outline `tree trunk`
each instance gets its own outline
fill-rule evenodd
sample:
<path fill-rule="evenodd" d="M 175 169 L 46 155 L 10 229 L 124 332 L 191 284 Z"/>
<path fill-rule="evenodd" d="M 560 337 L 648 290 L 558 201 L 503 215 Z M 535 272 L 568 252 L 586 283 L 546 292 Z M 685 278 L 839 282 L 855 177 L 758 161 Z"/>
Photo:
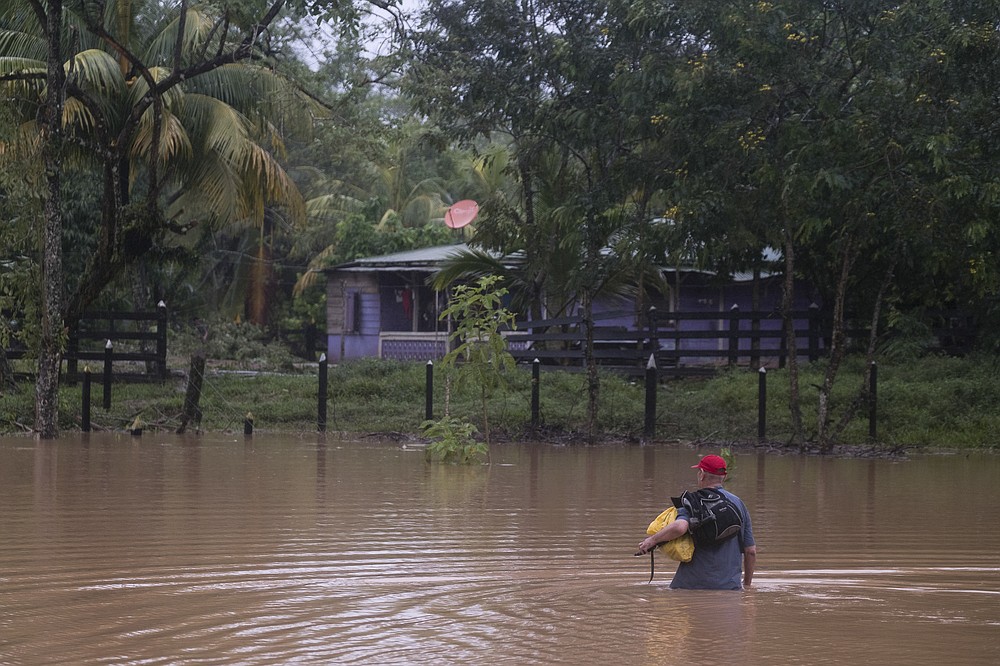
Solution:
<path fill-rule="evenodd" d="M 0 392 L 12 389 L 16 387 L 13 369 L 11 365 L 5 349 L 0 345 Z"/>
<path fill-rule="evenodd" d="M 599 248 L 594 238 L 598 230 L 594 213 L 590 210 L 587 214 L 587 236 L 586 271 L 587 277 L 584 278 L 582 288 L 585 334 L 585 359 L 588 394 L 587 420 L 588 424 L 588 438 L 593 440 L 596 433 L 599 404 L 600 383 L 594 351 L 594 336 L 593 301 L 596 290 L 599 255 Z"/>
<path fill-rule="evenodd" d="M 35 429 L 41 438 L 50 439 L 58 436 L 58 394 L 63 326 L 62 303 L 63 278 L 62 263 L 61 175 L 62 171 L 62 113 L 65 76 L 61 43 L 62 18 L 63 12 L 62 0 L 50 0 L 47 7 L 46 24 L 48 47 L 46 83 L 47 95 L 40 126 L 47 195 L 44 207 L 41 278 L 41 334 L 35 395 Z"/>
<path fill-rule="evenodd" d="M 599 402 L 600 384 L 594 352 L 593 298 L 589 287 L 584 290 L 583 297 L 584 312 L 583 316 L 585 331 L 585 359 L 588 394 L 587 420 L 588 438 L 592 440 L 596 433 Z"/>
<path fill-rule="evenodd" d="M 834 443 L 830 431 L 831 408 L 830 399 L 842 359 L 845 352 L 845 306 L 848 282 L 856 255 L 853 242 L 849 238 L 845 243 L 842 259 L 841 270 L 837 283 L 832 326 L 831 343 L 829 351 L 829 358 L 823 382 L 819 389 L 819 396 L 817 416 L 817 440 L 821 453 L 827 453 L 831 451 Z"/>
<path fill-rule="evenodd" d="M 783 319 L 786 338 L 787 367 L 789 375 L 789 405 L 792 430 L 792 443 L 804 448 L 805 439 L 803 430 L 798 366 L 797 361 L 797 348 L 793 315 L 794 303 L 794 282 L 795 260 L 793 241 L 791 230 L 785 224 L 783 248 L 785 263 L 784 287 L 782 301 Z"/>
<path fill-rule="evenodd" d="M 893 257 L 885 273 L 876 298 L 870 322 L 869 339 L 866 354 L 866 363 L 860 388 L 855 398 L 842 415 L 831 436 L 835 438 L 839 437 L 853 419 L 857 412 L 870 399 L 870 384 L 872 364 L 874 362 L 882 305 L 885 299 L 885 295 L 893 281 L 895 268 L 899 252 L 899 244 L 897 244 Z"/>
<path fill-rule="evenodd" d="M 103 177 L 101 199 L 101 232 L 97 248 L 89 260 L 86 268 L 74 292 L 68 301 L 65 315 L 67 322 L 71 324 L 78 321 L 83 311 L 93 303 L 107 284 L 117 276 L 121 268 L 120 253 L 116 251 L 119 232 L 119 216 L 127 197 L 127 174 L 123 185 L 122 166 L 119 160 L 105 159 L 103 167 Z"/>

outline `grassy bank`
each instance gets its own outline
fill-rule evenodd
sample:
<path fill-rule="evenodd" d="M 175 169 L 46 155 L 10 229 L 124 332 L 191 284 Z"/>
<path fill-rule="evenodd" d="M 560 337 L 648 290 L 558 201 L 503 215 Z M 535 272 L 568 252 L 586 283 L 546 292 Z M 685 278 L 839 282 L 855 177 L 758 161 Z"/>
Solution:
<path fill-rule="evenodd" d="M 879 366 L 878 446 L 882 448 L 997 448 L 1000 429 L 1000 361 L 992 357 L 962 359 L 932 358 Z M 316 428 L 318 375 L 315 364 L 268 370 L 253 362 L 254 371 L 210 364 L 201 399 L 202 431 L 242 431 L 245 415 L 252 413 L 257 431 L 315 432 Z M 424 415 L 425 364 L 367 360 L 329 368 L 328 431 L 417 434 Z M 739 370 L 704 379 L 666 380 L 658 387 L 657 439 L 739 444 L 756 442 L 758 372 Z M 504 387 L 490 400 L 490 425 L 501 438 L 559 438 L 581 433 L 586 429 L 586 390 L 583 375 L 555 372 L 541 374 L 541 433 L 530 432 L 530 372 L 522 369 L 508 376 Z M 147 430 L 173 431 L 178 427 L 187 381 L 181 368 L 174 368 L 171 379 L 162 384 L 114 384 L 111 410 L 102 409 L 102 389 L 95 375 L 92 399 L 92 426 L 95 430 L 126 429 L 138 417 Z M 643 427 L 644 388 L 641 383 L 610 375 L 602 377 L 599 428 L 604 441 L 639 440 Z M 790 439 L 787 371 L 773 370 L 768 373 L 767 440 L 780 444 Z M 0 395 L 0 429 L 8 433 L 25 432 L 33 420 L 33 385 L 25 383 Z M 816 386 L 821 382 L 823 367 L 819 364 L 805 369 L 801 381 L 805 421 L 808 432 L 815 432 Z M 844 365 L 834 398 L 837 411 L 850 401 L 861 383 L 863 364 L 857 358 Z M 68 431 L 81 428 L 81 385 L 61 388 L 61 428 Z M 478 409 L 472 390 L 454 390 L 451 397 L 450 413 L 478 423 Z M 868 425 L 864 409 L 843 434 L 841 444 L 867 447 Z M 439 369 L 435 377 L 434 416 L 442 416 L 445 401 L 444 376 Z"/>

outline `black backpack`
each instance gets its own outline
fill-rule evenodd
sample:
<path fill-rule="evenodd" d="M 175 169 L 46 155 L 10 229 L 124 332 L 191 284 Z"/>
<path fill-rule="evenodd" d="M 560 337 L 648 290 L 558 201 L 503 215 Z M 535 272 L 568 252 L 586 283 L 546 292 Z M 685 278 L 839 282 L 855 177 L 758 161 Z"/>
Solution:
<path fill-rule="evenodd" d="M 675 507 L 687 509 L 689 517 L 689 530 L 693 537 L 696 545 L 708 546 L 720 543 L 742 533 L 743 517 L 739 507 L 715 488 L 704 488 L 694 491 L 686 491 L 678 498 L 671 498 Z"/>

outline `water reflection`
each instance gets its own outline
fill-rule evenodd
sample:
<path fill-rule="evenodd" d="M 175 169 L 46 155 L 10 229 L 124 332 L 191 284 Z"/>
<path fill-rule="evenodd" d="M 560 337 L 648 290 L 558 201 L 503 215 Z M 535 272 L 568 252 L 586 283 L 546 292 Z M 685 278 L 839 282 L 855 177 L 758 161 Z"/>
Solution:
<path fill-rule="evenodd" d="M 491 467 L 427 466 L 421 451 L 394 443 L 313 438 L 92 435 L 47 442 L 0 439 L 0 663 L 366 663 L 389 660 L 407 663 L 563 663 L 600 664 L 725 663 L 995 663 L 1000 657 L 995 639 L 1000 622 L 1000 536 L 995 528 L 1000 488 L 984 482 L 1000 473 L 996 458 L 981 455 L 931 456 L 904 462 L 739 455 L 730 484 L 751 509 L 760 552 L 754 591 L 698 592 L 667 589 L 673 566 L 661 561 L 651 585 L 645 558 L 632 558 L 635 542 L 671 496 L 694 482 L 690 467 L 700 453 L 674 448 L 567 448 L 542 445 L 500 447 Z M 974 487 L 976 500 L 942 511 L 946 498 L 967 496 Z"/>

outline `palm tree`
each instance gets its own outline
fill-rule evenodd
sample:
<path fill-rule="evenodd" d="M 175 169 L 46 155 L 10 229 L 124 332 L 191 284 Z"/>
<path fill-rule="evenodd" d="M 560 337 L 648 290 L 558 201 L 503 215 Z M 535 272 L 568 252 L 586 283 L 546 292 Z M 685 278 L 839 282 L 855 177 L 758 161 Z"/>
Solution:
<path fill-rule="evenodd" d="M 304 202 L 279 161 L 283 152 L 283 134 L 305 128 L 322 109 L 264 63 L 247 59 L 254 51 L 231 43 L 219 29 L 230 16 L 210 7 L 167 9 L 154 2 L 122 1 L 108 4 L 103 17 L 87 14 L 87 4 L 77 6 L 78 14 L 68 14 L 63 28 L 78 39 L 79 46 L 65 65 L 67 77 L 63 131 L 68 135 L 67 166 L 72 169 L 100 169 L 104 175 L 102 236 L 88 267 L 68 301 L 66 316 L 72 318 L 97 297 L 103 287 L 169 231 L 182 233 L 199 224 L 228 225 L 239 223 L 263 228 L 268 204 L 281 205 L 296 222 L 304 217 Z M 37 110 L 44 101 L 44 63 L 37 58 L 46 40 L 26 2 L 9 2 L 2 11 L 4 29 L 0 34 L 0 75 L 8 98 L 18 98 L 26 141 L 16 148 L 33 151 Z"/>
<path fill-rule="evenodd" d="M 322 269 L 330 265 L 357 258 L 352 250 L 368 247 L 370 252 L 391 252 L 444 241 L 450 238 L 443 222 L 448 205 L 453 199 L 446 185 L 447 177 L 439 175 L 425 163 L 435 155 L 437 149 L 426 140 L 423 127 L 404 127 L 396 137 L 386 145 L 384 153 L 368 165 L 367 177 L 349 182 L 314 171 L 309 189 L 318 193 L 306 201 L 308 224 L 307 235 L 332 237 L 327 244 L 313 254 L 306 271 L 301 275 L 294 288 L 297 295 L 317 283 Z M 355 236 L 371 238 L 371 243 L 344 243 L 345 231 L 351 229 Z M 362 234 L 357 233 L 359 223 L 368 225 Z"/>
<path fill-rule="evenodd" d="M 296 125 L 305 123 L 320 109 L 268 66 L 262 47 L 269 26 L 284 8 L 285 0 L 276 0 L 256 17 L 242 15 L 228 5 L 189 6 L 187 0 L 169 8 L 154 0 L 113 0 L 105 4 L 79 3 L 64 11 L 61 2 L 37 3 L 30 0 L 4 0 L 0 5 L 0 93 L 22 122 L 21 140 L 1 147 L 0 156 L 44 151 L 50 184 L 47 208 L 46 247 L 59 254 L 59 173 L 73 169 L 93 169 L 101 174 L 100 233 L 86 267 L 66 299 L 61 299 L 62 271 L 47 270 L 46 311 L 52 310 L 56 329 L 78 317 L 107 284 L 171 232 L 182 233 L 199 224 L 247 221 L 263 226 L 267 204 L 280 203 L 293 219 L 301 219 L 305 208 L 297 190 L 280 165 L 281 136 Z M 40 369 L 59 357 L 58 346 L 49 345 L 40 355 Z M 46 421 L 54 423 L 55 408 L 47 412 Z M 53 256 L 52 268 L 62 264 Z"/>

